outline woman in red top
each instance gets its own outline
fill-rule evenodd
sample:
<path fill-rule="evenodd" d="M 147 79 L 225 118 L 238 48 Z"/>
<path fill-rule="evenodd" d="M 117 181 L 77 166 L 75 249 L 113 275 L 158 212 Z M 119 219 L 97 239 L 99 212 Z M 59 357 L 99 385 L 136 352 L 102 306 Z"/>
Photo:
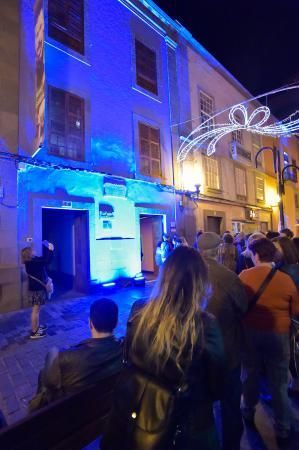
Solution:
<path fill-rule="evenodd" d="M 261 372 L 265 370 L 272 396 L 276 433 L 278 440 L 288 439 L 290 435 L 291 417 L 291 411 L 287 394 L 290 351 L 289 335 L 291 316 L 299 314 L 299 298 L 295 284 L 288 275 L 277 270 L 273 277 L 259 298 L 256 304 L 249 312 L 244 320 L 245 342 L 242 377 L 243 387 L 243 401 L 242 410 L 244 419 L 248 422 L 254 422 L 255 408 L 259 398 L 259 377 Z M 267 239 L 263 238 L 255 241 L 249 247 L 255 267 L 241 272 L 240 278 L 251 297 L 256 293 L 273 266 L 276 253 L 276 249 L 273 243 Z"/>

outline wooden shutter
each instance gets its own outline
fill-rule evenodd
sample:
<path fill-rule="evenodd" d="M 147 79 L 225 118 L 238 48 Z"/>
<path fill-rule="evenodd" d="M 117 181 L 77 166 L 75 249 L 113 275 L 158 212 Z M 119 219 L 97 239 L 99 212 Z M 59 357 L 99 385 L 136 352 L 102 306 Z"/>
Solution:
<path fill-rule="evenodd" d="M 158 95 L 157 77 L 157 73 L 156 52 L 152 50 L 139 41 L 135 40 L 136 67 L 136 81 L 139 86 L 157 95 Z"/>
<path fill-rule="evenodd" d="M 70 48 L 84 55 L 84 0 L 48 0 L 48 32 L 49 36 Z"/>

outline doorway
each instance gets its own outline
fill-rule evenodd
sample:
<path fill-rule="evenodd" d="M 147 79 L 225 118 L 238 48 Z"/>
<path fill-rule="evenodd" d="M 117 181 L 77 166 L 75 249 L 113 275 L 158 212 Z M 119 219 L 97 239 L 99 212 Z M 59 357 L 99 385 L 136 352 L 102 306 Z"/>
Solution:
<path fill-rule="evenodd" d="M 151 278 L 153 275 L 156 276 L 158 272 L 158 267 L 156 264 L 155 259 L 156 247 L 159 241 L 161 241 L 162 236 L 163 232 L 163 215 L 140 214 L 140 226 L 141 248 L 141 264 L 142 272 L 145 274 L 146 278 Z"/>
<path fill-rule="evenodd" d="M 87 293 L 88 289 L 90 275 L 89 266 L 89 234 L 88 211 L 84 210 L 73 210 L 61 209 L 43 208 L 42 213 L 42 238 L 54 244 L 55 249 L 53 254 L 53 258 L 49 266 L 49 272 L 54 281 L 56 297 L 77 292 Z"/>
<path fill-rule="evenodd" d="M 221 231 L 222 217 L 214 216 L 207 216 L 207 231 L 218 233 L 216 234 L 221 235 Z"/>

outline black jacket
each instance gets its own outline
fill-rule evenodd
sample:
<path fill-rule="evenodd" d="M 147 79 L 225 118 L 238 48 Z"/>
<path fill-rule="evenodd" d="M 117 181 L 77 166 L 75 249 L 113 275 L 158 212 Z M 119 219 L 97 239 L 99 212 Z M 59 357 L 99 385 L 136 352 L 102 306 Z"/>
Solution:
<path fill-rule="evenodd" d="M 223 338 L 225 351 L 228 361 L 229 369 L 233 369 L 240 365 L 241 357 L 242 333 L 242 318 L 247 311 L 249 300 L 243 285 L 237 275 L 226 267 L 218 263 L 213 259 L 209 258 L 205 258 L 208 268 L 210 281 L 212 289 L 212 293 L 210 298 L 207 303 L 207 311 L 214 315 L 217 320 L 221 330 Z"/>
<path fill-rule="evenodd" d="M 30 275 L 38 279 L 45 284 L 48 278 L 46 267 L 49 264 L 53 254 L 53 251 L 51 251 L 47 248 L 43 246 L 43 256 L 39 257 L 35 256 L 29 261 L 25 263 L 26 272 L 28 276 L 28 289 L 31 291 L 39 291 L 44 289 L 41 283 L 36 281 L 29 276 Z"/>
<path fill-rule="evenodd" d="M 221 334 L 216 321 L 209 313 L 202 313 L 202 317 L 204 328 L 204 345 L 202 349 L 199 342 L 194 350 L 192 362 L 188 370 L 188 383 L 190 387 L 190 397 L 187 406 L 188 407 L 186 413 L 189 417 L 189 423 L 193 429 L 202 430 L 210 428 L 213 424 L 213 401 L 220 398 L 226 374 L 226 362 Z M 141 346 L 131 349 L 130 346 L 138 319 L 134 319 L 134 313 L 143 303 L 136 302 L 140 305 L 133 304 L 131 318 L 128 323 L 127 336 L 129 351 L 129 361 L 137 367 L 150 375 L 157 376 L 153 371 L 153 367 L 147 365 L 144 356 L 146 349 Z M 159 377 L 161 381 L 176 387 L 181 384 L 182 375 L 174 363 L 174 358 L 171 357 Z M 187 367 L 187 360 L 184 366 Z"/>
<path fill-rule="evenodd" d="M 98 383 L 102 379 L 107 378 L 120 372 L 122 364 L 122 342 L 118 340 L 113 336 L 103 338 L 91 338 L 86 340 L 67 350 L 60 351 L 52 358 L 50 354 L 47 358 L 43 376 L 43 382 L 47 387 L 55 389 L 63 394 L 67 394 L 76 392 L 90 385 Z"/>

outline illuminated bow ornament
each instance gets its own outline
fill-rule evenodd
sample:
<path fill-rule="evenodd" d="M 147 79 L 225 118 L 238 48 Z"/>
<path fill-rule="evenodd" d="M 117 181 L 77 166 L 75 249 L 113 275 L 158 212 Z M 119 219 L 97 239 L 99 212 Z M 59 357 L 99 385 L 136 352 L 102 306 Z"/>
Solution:
<path fill-rule="evenodd" d="M 215 124 L 211 125 L 215 117 L 228 110 L 226 110 L 205 121 L 189 134 L 183 141 L 180 147 L 177 158 L 179 162 L 184 160 L 193 147 L 199 147 L 208 142 L 207 151 L 208 156 L 212 155 L 216 150 L 216 145 L 221 138 L 230 133 L 240 130 L 245 130 L 254 133 L 275 137 L 286 136 L 290 136 L 294 133 L 299 131 L 299 119 L 293 120 L 289 117 L 281 121 L 268 125 L 264 125 L 270 117 L 270 109 L 264 106 L 256 108 L 249 116 L 247 108 L 243 104 L 239 104 L 232 107 L 229 111 L 229 123 L 221 124 Z"/>

